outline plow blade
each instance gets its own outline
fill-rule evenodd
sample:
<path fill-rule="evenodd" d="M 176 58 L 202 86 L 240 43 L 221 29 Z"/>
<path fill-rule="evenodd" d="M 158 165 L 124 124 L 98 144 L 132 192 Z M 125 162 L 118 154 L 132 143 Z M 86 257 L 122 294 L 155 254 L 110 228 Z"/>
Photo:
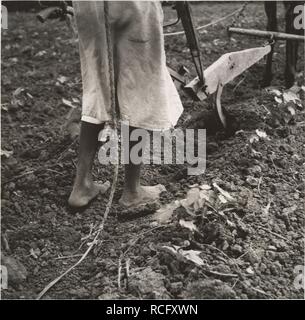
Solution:
<path fill-rule="evenodd" d="M 217 89 L 220 84 L 223 86 L 229 82 L 242 73 L 261 59 L 271 51 L 271 45 L 268 45 L 264 47 L 253 48 L 235 52 L 227 53 L 222 56 L 204 71 L 204 76 L 206 88 L 202 87 L 200 79 L 197 77 L 184 87 L 185 91 L 197 100 L 201 101 L 207 98 L 207 95 L 214 93 Z"/>

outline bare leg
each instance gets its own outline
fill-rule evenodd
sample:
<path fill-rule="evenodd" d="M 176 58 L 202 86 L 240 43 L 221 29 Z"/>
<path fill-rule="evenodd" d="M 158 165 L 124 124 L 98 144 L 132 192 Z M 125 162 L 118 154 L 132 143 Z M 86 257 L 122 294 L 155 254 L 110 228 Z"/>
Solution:
<path fill-rule="evenodd" d="M 80 143 L 77 170 L 76 176 L 72 192 L 69 198 L 68 202 L 70 206 L 77 207 L 81 207 L 86 205 L 101 192 L 102 193 L 106 192 L 109 187 L 109 184 L 105 184 L 101 185 L 93 181 L 92 175 L 91 171 L 98 144 L 98 135 L 100 131 L 103 127 L 103 125 L 97 125 L 85 122 L 81 123 Z"/>
<path fill-rule="evenodd" d="M 165 191 L 165 187 L 159 184 L 155 186 L 141 186 L 140 182 L 140 178 L 141 168 L 142 164 L 137 165 L 132 163 L 130 158 L 130 163 L 125 165 L 125 183 L 123 193 L 120 200 L 120 204 L 124 206 L 129 207 L 140 205 L 153 202 L 157 200 L 161 192 Z M 135 142 L 129 141 L 129 155 L 131 148 L 139 142 Z M 135 128 L 130 127 L 130 134 Z"/>

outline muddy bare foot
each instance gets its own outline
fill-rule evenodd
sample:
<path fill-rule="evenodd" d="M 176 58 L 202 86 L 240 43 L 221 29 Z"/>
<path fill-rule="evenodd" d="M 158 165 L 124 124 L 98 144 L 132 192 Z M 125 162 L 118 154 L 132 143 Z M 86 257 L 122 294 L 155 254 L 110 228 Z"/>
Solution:
<path fill-rule="evenodd" d="M 104 183 L 102 183 L 93 182 L 90 184 L 92 185 L 79 187 L 80 186 L 74 186 L 74 187 L 68 201 L 68 203 L 71 207 L 78 208 L 86 206 L 92 200 L 99 194 L 103 194 L 109 189 L 110 185 L 109 181 L 108 181 Z"/>
<path fill-rule="evenodd" d="M 160 193 L 166 190 L 164 186 L 160 184 L 159 184 L 155 186 L 141 186 L 137 192 L 132 192 L 124 191 L 122 196 L 119 202 L 122 206 L 129 208 L 134 207 L 141 205 L 148 204 L 154 202 L 159 199 Z"/>

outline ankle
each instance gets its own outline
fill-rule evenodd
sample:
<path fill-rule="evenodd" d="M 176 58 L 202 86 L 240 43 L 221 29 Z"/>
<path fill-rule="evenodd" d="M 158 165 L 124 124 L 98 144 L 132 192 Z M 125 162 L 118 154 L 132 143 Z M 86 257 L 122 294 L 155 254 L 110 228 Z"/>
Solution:
<path fill-rule="evenodd" d="M 92 186 L 93 182 L 92 176 L 87 176 L 85 177 L 76 177 L 74 185 L 77 187 L 86 188 L 90 188 Z"/>

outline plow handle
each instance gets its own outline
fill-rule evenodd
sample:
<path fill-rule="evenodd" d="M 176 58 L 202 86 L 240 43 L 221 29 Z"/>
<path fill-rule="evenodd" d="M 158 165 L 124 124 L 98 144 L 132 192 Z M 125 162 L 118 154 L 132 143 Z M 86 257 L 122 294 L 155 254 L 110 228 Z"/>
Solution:
<path fill-rule="evenodd" d="M 37 14 L 37 18 L 40 22 L 44 23 L 47 19 L 55 18 L 59 16 L 61 12 L 61 8 L 57 7 L 50 7 L 41 11 Z"/>

